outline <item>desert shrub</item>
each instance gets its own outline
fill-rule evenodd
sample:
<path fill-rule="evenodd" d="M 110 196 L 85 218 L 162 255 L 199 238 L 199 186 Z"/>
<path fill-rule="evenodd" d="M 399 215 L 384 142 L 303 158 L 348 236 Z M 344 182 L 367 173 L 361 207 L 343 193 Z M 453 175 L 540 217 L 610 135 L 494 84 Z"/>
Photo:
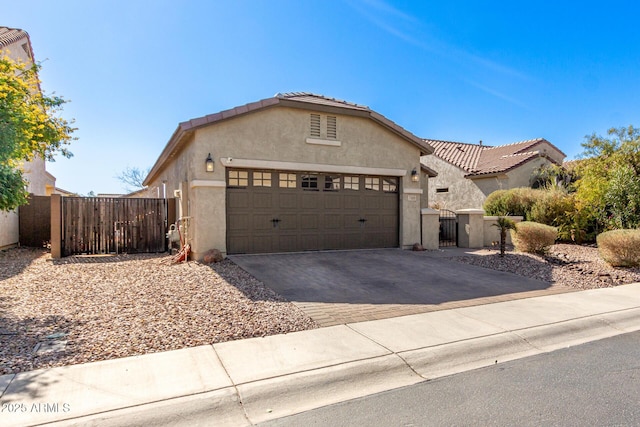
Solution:
<path fill-rule="evenodd" d="M 507 190 L 498 190 L 488 195 L 483 207 L 487 215 L 506 216 L 504 215 L 515 216 L 522 216 L 528 220 L 531 209 L 537 198 L 541 197 L 544 190 L 536 190 L 526 187 Z"/>
<path fill-rule="evenodd" d="M 623 229 L 621 230 L 615 230 L 602 233 L 597 236 L 597 244 L 600 255 L 606 262 L 613 266 L 629 267 L 640 266 L 640 229 Z"/>
<path fill-rule="evenodd" d="M 534 222 L 525 221 L 517 224 L 516 229 L 511 234 L 513 243 L 517 251 L 531 253 L 544 254 L 549 247 L 554 244 L 558 234 L 556 226 L 554 227 Z"/>
<path fill-rule="evenodd" d="M 527 220 L 556 227 L 558 228 L 558 239 L 564 241 L 573 241 L 577 243 L 581 243 L 585 236 L 585 226 L 581 220 L 582 217 L 578 211 L 574 195 L 560 189 L 542 191 L 531 208 L 529 216 Z"/>

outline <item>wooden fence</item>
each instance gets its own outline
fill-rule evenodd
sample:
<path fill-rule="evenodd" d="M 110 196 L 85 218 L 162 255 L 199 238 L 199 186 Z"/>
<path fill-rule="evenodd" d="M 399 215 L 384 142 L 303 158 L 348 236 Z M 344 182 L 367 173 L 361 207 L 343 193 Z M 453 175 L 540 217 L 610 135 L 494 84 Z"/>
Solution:
<path fill-rule="evenodd" d="M 168 221 L 168 204 L 166 199 L 89 198 L 79 197 L 61 197 L 61 247 L 62 257 L 77 254 L 99 254 L 157 252 L 164 252 L 166 248 L 166 233 Z"/>
<path fill-rule="evenodd" d="M 19 242 L 21 246 L 38 247 L 42 248 L 50 242 L 51 230 L 51 223 L 50 219 L 51 213 L 51 206 L 50 197 L 30 195 L 28 204 L 19 207 Z"/>

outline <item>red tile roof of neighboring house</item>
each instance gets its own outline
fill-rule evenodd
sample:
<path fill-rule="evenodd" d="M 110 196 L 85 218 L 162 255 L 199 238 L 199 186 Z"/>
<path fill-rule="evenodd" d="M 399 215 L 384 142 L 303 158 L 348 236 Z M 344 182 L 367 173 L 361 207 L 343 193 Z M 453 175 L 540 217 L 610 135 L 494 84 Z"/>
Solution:
<path fill-rule="evenodd" d="M 488 146 L 480 144 L 469 144 L 456 142 L 433 140 L 424 140 L 435 149 L 434 155 L 462 169 L 467 173 L 466 177 L 472 177 L 507 172 L 535 158 L 546 155 L 535 148 L 542 143 L 546 143 L 557 149 L 557 148 L 543 138 L 538 138 L 504 145 L 496 146 Z M 564 156 L 563 152 L 557 151 Z"/>
<path fill-rule="evenodd" d="M 16 42 L 22 39 L 28 39 L 28 34 L 23 30 L 19 29 L 0 26 L 0 46 L 7 46 Z"/>
<path fill-rule="evenodd" d="M 238 116 L 278 105 L 287 107 L 311 109 L 315 111 L 321 111 L 354 115 L 371 119 L 412 143 L 420 149 L 421 155 L 433 153 L 433 149 L 429 144 L 382 115 L 365 106 L 316 94 L 305 92 L 291 92 L 287 93 L 278 93 L 272 97 L 219 112 L 180 123 L 146 178 L 143 184 L 148 185 L 164 166 L 165 162 L 177 154 L 187 140 L 184 136 L 198 128 Z"/>

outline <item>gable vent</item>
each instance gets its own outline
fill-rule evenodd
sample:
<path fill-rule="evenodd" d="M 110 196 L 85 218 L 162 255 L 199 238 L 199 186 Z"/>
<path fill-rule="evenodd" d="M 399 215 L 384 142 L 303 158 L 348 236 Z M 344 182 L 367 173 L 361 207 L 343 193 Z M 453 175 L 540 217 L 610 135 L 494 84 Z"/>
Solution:
<path fill-rule="evenodd" d="M 310 117 L 310 133 L 311 137 L 313 137 L 320 138 L 321 134 L 321 128 L 320 115 L 316 114 L 311 114 Z"/>
<path fill-rule="evenodd" d="M 337 139 L 337 134 L 336 117 L 334 116 L 327 116 L 327 138 L 330 139 Z"/>

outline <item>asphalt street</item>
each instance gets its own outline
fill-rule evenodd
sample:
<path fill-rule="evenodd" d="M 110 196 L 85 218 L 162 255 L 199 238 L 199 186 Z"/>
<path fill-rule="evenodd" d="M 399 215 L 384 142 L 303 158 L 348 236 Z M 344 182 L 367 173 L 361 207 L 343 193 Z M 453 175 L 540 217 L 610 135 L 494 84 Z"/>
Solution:
<path fill-rule="evenodd" d="M 265 427 L 306 426 L 494 426 L 636 426 L 640 424 L 640 331 L 577 346 L 442 378 L 325 407 L 288 417 L 258 424 Z"/>

